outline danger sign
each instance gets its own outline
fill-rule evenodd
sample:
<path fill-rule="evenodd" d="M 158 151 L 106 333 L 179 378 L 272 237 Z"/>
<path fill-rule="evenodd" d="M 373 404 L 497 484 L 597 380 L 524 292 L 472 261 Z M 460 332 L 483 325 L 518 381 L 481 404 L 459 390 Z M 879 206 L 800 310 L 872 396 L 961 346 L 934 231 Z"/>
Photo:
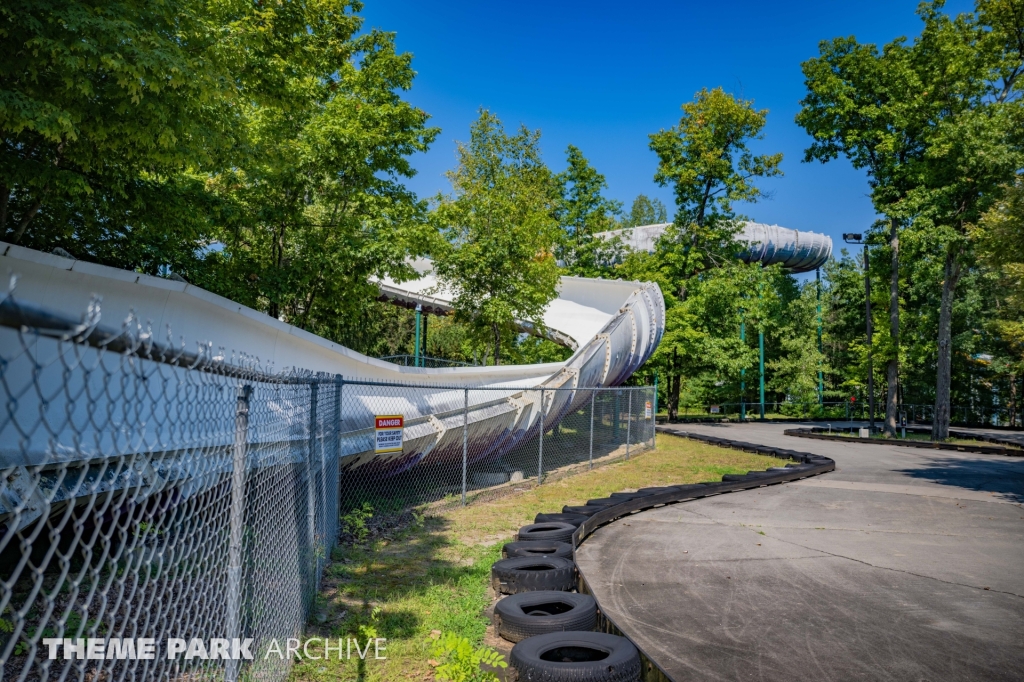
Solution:
<path fill-rule="evenodd" d="M 652 416 L 652 401 L 645 401 L 645 418 L 650 419 Z"/>
<path fill-rule="evenodd" d="M 401 451 L 403 447 L 404 417 L 400 415 L 377 415 L 375 419 L 375 453 L 383 453 Z"/>

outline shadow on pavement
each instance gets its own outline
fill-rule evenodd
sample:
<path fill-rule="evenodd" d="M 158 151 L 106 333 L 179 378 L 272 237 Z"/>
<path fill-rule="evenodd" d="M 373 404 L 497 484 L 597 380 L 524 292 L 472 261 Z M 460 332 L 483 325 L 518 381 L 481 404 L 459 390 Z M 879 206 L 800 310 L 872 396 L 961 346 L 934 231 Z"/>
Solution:
<path fill-rule="evenodd" d="M 990 459 L 950 459 L 934 459 L 929 466 L 899 470 L 897 472 L 912 478 L 927 480 L 940 484 L 970 490 L 988 492 L 1001 494 L 1016 503 L 1024 503 L 1024 462 L 994 461 Z"/>

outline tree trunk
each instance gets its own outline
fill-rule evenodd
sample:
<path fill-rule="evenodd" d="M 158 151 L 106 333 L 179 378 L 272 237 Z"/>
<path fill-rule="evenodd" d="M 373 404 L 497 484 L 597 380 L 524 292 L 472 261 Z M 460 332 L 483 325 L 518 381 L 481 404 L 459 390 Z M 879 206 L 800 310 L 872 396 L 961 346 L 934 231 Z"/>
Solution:
<path fill-rule="evenodd" d="M 9 188 L 4 184 L 0 184 L 0 237 L 6 236 L 6 221 L 10 192 Z"/>
<path fill-rule="evenodd" d="M 18 244 L 25 233 L 29 224 L 41 208 L 44 196 L 45 196 L 46 189 L 45 186 L 40 196 L 30 209 L 26 212 L 13 237 L 12 243 Z"/>
<path fill-rule="evenodd" d="M 888 363 L 887 372 L 887 389 L 886 416 L 884 428 L 885 435 L 889 437 L 896 437 L 898 398 L 897 392 L 898 386 L 899 348 L 899 239 L 897 221 L 893 218 L 890 223 L 891 274 L 890 289 L 890 333 L 893 349 L 893 354 Z"/>
<path fill-rule="evenodd" d="M 944 276 L 940 307 L 938 338 L 938 357 L 936 377 L 936 395 L 931 440 L 936 442 L 948 439 L 950 419 L 951 361 L 951 342 L 952 308 L 956 286 L 960 275 L 960 257 L 964 249 L 960 247 L 955 251 L 947 250 L 944 268 Z"/>
<path fill-rule="evenodd" d="M 677 349 L 674 347 L 671 364 L 669 379 L 668 414 L 668 418 L 670 422 L 675 421 L 678 415 L 678 407 L 680 388 L 680 377 L 677 372 Z"/>
<path fill-rule="evenodd" d="M 1011 372 L 1009 379 L 1009 387 L 1010 393 L 1008 422 L 1011 427 L 1016 426 L 1016 418 L 1018 403 L 1018 399 L 1016 381 L 1016 375 Z"/>
<path fill-rule="evenodd" d="M 671 422 L 676 420 L 678 416 L 678 408 L 680 391 L 681 377 L 673 373 L 670 378 L 668 406 L 669 420 Z"/>
<path fill-rule="evenodd" d="M 492 324 L 492 328 L 494 336 L 494 352 L 495 366 L 500 365 L 500 330 L 497 324 Z"/>

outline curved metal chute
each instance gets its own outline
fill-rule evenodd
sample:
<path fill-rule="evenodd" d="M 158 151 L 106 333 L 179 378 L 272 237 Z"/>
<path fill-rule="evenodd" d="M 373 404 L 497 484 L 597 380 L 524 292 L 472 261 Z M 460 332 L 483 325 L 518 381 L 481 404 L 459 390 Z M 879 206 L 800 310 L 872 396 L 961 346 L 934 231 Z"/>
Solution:
<path fill-rule="evenodd" d="M 747 244 L 747 248 L 740 254 L 740 258 L 747 263 L 758 262 L 765 265 L 780 264 L 789 271 L 799 273 L 812 271 L 820 267 L 832 256 L 832 238 L 823 234 L 752 222 L 743 222 L 735 238 Z M 600 233 L 596 236 L 608 239 L 618 236 L 633 250 L 653 253 L 658 240 L 672 223 L 662 223 Z"/>

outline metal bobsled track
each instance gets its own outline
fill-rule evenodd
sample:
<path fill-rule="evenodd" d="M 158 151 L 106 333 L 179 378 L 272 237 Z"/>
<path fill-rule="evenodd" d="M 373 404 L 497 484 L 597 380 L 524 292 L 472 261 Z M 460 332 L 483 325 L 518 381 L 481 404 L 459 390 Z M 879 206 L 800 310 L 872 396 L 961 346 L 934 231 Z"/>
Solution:
<path fill-rule="evenodd" d="M 466 437 L 473 462 L 496 458 L 589 400 L 593 389 L 620 385 L 653 354 L 664 332 L 665 306 L 659 287 L 650 283 L 562 278 L 558 298 L 550 304 L 544 324 L 577 349 L 565 363 L 432 369 L 400 366 L 370 358 L 184 282 L 149 276 L 0 243 L 0 273 L 17 276 L 17 286 L 0 311 L 5 320 L 0 332 L 8 386 L 37 386 L 23 395 L 48 395 L 44 406 L 27 399 L 14 407 L 13 422 L 30 423 L 30 414 L 58 415 L 69 424 L 89 424 L 91 414 L 124 411 L 123 398 L 99 385 L 101 373 L 83 380 L 98 383 L 81 391 L 93 399 L 73 401 L 61 387 L 61 372 L 42 373 L 30 362 L 16 361 L 21 342 L 16 327 L 50 328 L 49 333 L 68 333 L 98 296 L 102 301 L 103 319 L 90 319 L 94 335 L 123 336 L 123 319 L 128 313 L 148 344 L 165 337 L 200 342 L 190 354 L 195 366 L 209 366 L 243 354 L 268 377 L 333 376 L 339 380 L 339 469 L 387 477 L 424 464 L 461 459 Z M 31 433 L 0 433 L 0 467 L 30 466 L 131 454 L 122 434 L 110 428 L 83 436 L 41 428 Z M 134 442 L 145 451 L 164 454 L 166 469 L 183 481 L 190 478 L 180 458 L 180 442 L 163 444 L 169 407 L 176 399 L 164 391 L 143 395 L 131 405 Z M 301 430 L 281 428 L 280 419 L 294 411 L 290 402 L 307 399 L 291 392 L 250 418 L 250 433 L 276 433 L 276 441 L 303 440 Z M 423 278 L 407 285 L 381 281 L 381 292 L 410 301 L 444 305 L 447 301 L 429 275 L 429 262 L 417 262 Z M 205 424 L 202 448 L 209 454 L 202 467 L 207 476 L 217 457 L 228 457 L 234 431 L 232 413 L 207 417 L 222 424 Z M 385 410 L 406 420 L 402 450 L 383 454 L 376 451 L 374 417 Z M 180 361 L 170 372 L 195 371 Z M 20 316 L 36 314 L 36 322 L 28 326 Z"/>

